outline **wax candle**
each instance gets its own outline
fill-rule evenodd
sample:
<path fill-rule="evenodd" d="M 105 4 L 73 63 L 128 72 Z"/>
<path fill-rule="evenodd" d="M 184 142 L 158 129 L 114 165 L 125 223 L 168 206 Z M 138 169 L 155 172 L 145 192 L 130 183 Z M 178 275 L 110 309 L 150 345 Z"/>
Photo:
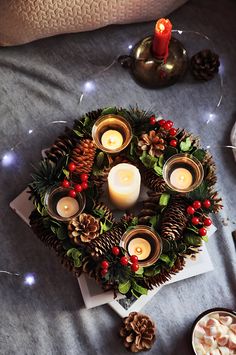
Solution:
<path fill-rule="evenodd" d="M 181 189 L 186 189 L 190 187 L 192 185 L 193 179 L 191 172 L 188 169 L 184 168 L 177 168 L 171 173 L 170 178 L 170 182 L 173 186 L 174 188 Z"/>
<path fill-rule="evenodd" d="M 157 21 L 155 28 L 153 41 L 152 48 L 153 53 L 156 58 L 162 58 L 166 59 L 168 56 L 168 50 L 169 42 L 171 38 L 171 35 L 172 25 L 169 19 L 166 19 L 162 18 Z"/>
<path fill-rule="evenodd" d="M 130 241 L 128 245 L 128 251 L 129 255 L 136 255 L 138 258 L 138 260 L 144 260 L 148 258 L 151 252 L 151 246 L 147 239 L 141 238 L 135 238 Z"/>
<path fill-rule="evenodd" d="M 65 217 L 66 218 L 74 216 L 78 211 L 79 210 L 79 206 L 78 201 L 74 198 L 68 196 L 66 197 L 62 197 L 57 203 L 56 208 L 57 212 L 61 217 Z"/>
<path fill-rule="evenodd" d="M 108 188 L 111 201 L 120 209 L 125 209 L 131 207 L 137 200 L 139 196 L 140 191 L 141 177 L 138 169 L 134 166 L 126 163 L 122 163 L 117 165 L 112 168 L 108 176 Z"/>
<path fill-rule="evenodd" d="M 111 129 L 104 132 L 101 138 L 101 142 L 104 148 L 106 148 L 110 150 L 116 150 L 116 149 L 121 147 L 123 143 L 123 139 L 122 135 L 119 131 Z"/>

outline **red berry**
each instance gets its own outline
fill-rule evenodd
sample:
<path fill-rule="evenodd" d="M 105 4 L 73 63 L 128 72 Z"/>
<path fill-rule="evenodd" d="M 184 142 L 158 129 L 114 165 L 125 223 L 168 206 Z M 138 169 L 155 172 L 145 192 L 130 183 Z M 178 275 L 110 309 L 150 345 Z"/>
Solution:
<path fill-rule="evenodd" d="M 70 186 L 70 182 L 67 180 L 63 180 L 61 184 L 64 188 L 69 188 Z"/>
<path fill-rule="evenodd" d="M 173 125 L 173 121 L 169 120 L 165 123 L 168 123 L 170 126 L 171 129 Z"/>
<path fill-rule="evenodd" d="M 198 225 L 200 222 L 198 217 L 193 217 L 191 221 L 193 225 Z"/>
<path fill-rule="evenodd" d="M 100 271 L 102 276 L 104 277 L 108 272 L 108 269 L 101 269 L 101 271 Z"/>
<path fill-rule="evenodd" d="M 131 268 L 132 271 L 135 272 L 139 269 L 139 267 L 138 263 L 132 263 L 130 268 Z"/>
<path fill-rule="evenodd" d="M 200 231 L 198 231 L 200 236 L 204 236 L 208 233 L 207 232 L 206 228 L 203 227 L 198 230 Z"/>
<path fill-rule="evenodd" d="M 101 263 L 101 268 L 104 269 L 108 269 L 109 265 L 108 261 L 107 260 L 103 260 Z"/>
<path fill-rule="evenodd" d="M 173 139 L 170 141 L 170 146 L 175 147 L 177 146 L 177 140 Z"/>
<path fill-rule="evenodd" d="M 71 172 L 75 171 L 76 167 L 76 165 L 72 162 L 68 164 L 68 170 Z"/>
<path fill-rule="evenodd" d="M 74 190 L 70 190 L 69 192 L 69 196 L 73 198 L 77 197 L 76 196 L 76 191 Z"/>
<path fill-rule="evenodd" d="M 212 222 L 210 218 L 206 218 L 206 220 L 205 218 L 203 222 L 204 226 L 211 226 Z"/>
<path fill-rule="evenodd" d="M 84 173 L 80 175 L 80 178 L 82 182 L 87 182 L 88 178 L 88 174 Z"/>
<path fill-rule="evenodd" d="M 80 193 L 82 190 L 82 186 L 80 184 L 76 184 L 74 187 L 75 191 L 78 193 Z"/>
<path fill-rule="evenodd" d="M 156 117 L 155 116 L 151 116 L 150 119 L 150 123 L 151 125 L 155 125 L 156 123 Z"/>
<path fill-rule="evenodd" d="M 163 128 L 168 131 L 169 130 L 170 130 L 172 126 L 171 125 L 168 121 L 163 125 Z"/>
<path fill-rule="evenodd" d="M 160 126 L 165 126 L 163 125 L 167 122 L 163 119 L 159 120 L 158 122 Z"/>
<path fill-rule="evenodd" d="M 177 132 L 177 129 L 173 128 L 172 127 L 169 131 L 169 133 L 171 136 L 175 136 Z"/>
<path fill-rule="evenodd" d="M 208 199 L 203 201 L 203 205 L 205 208 L 209 208 L 211 205 L 210 199 L 209 201 Z"/>
<path fill-rule="evenodd" d="M 136 255 L 132 255 L 130 258 L 130 261 L 133 263 L 138 263 L 138 257 Z"/>
<path fill-rule="evenodd" d="M 123 256 L 120 258 L 120 261 L 121 265 L 125 266 L 128 265 L 128 261 L 127 257 Z"/>
<path fill-rule="evenodd" d="M 84 180 L 81 184 L 82 189 L 84 190 L 88 188 L 88 183 L 85 181 Z"/>
<path fill-rule="evenodd" d="M 188 206 L 187 209 L 187 213 L 191 215 L 193 215 L 195 213 L 195 209 L 191 206 Z"/>
<path fill-rule="evenodd" d="M 196 210 L 201 208 L 201 202 L 197 200 L 193 202 L 193 206 Z"/>
<path fill-rule="evenodd" d="M 115 246 L 112 248 L 112 254 L 115 255 L 119 255 L 120 251 L 119 247 Z"/>

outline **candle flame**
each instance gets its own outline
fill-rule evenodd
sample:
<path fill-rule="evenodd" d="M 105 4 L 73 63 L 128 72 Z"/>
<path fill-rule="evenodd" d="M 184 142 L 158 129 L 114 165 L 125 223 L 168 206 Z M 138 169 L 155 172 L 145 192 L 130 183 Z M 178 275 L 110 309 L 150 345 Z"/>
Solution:
<path fill-rule="evenodd" d="M 165 30 L 165 27 L 163 23 L 160 23 L 159 26 L 159 31 L 162 32 Z"/>
<path fill-rule="evenodd" d="M 64 207 L 64 210 L 68 210 L 69 208 L 66 204 Z"/>
<path fill-rule="evenodd" d="M 141 254 L 142 252 L 142 248 L 138 247 L 134 250 L 138 253 L 136 254 Z"/>
<path fill-rule="evenodd" d="M 114 143 L 115 141 L 115 140 L 114 136 L 110 136 L 109 141 L 109 143 Z"/>
<path fill-rule="evenodd" d="M 181 176 L 180 176 L 179 180 L 182 181 L 186 180 L 185 179 L 185 176 L 183 175 Z"/>

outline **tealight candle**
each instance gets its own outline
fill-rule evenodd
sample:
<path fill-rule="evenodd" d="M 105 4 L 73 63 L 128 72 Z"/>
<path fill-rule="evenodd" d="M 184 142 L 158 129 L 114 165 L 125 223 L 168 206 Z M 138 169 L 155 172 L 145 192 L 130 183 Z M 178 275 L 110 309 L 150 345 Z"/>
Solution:
<path fill-rule="evenodd" d="M 130 207 L 137 201 L 140 192 L 141 178 L 139 171 L 135 166 L 126 163 L 122 163 L 117 165 L 112 168 L 108 176 L 108 188 L 111 201 L 120 209 L 125 209 Z"/>
<path fill-rule="evenodd" d="M 185 189 L 192 185 L 193 178 L 191 172 L 185 168 L 178 168 L 174 170 L 173 171 L 170 176 L 170 182 L 173 186 L 174 187 L 178 189 Z"/>
<path fill-rule="evenodd" d="M 65 217 L 65 218 L 74 216 L 78 211 L 79 209 L 79 205 L 76 199 L 68 196 L 69 197 L 62 197 L 57 203 L 56 208 L 57 212 L 61 217 Z"/>
<path fill-rule="evenodd" d="M 144 260 L 148 258 L 151 252 L 151 246 L 148 240 L 141 238 L 133 238 L 128 245 L 128 251 L 129 255 L 136 255 L 138 258 L 138 260 Z"/>
<path fill-rule="evenodd" d="M 108 130 L 104 132 L 101 138 L 101 142 L 104 148 L 106 148 L 110 150 L 116 150 L 116 149 L 121 147 L 123 143 L 123 139 L 122 135 L 119 131 L 115 130 Z"/>

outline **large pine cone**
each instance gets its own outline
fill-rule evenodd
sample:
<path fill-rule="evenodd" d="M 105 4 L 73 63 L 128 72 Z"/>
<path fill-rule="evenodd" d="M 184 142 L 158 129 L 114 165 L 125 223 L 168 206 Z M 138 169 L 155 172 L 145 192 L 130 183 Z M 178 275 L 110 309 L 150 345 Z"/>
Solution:
<path fill-rule="evenodd" d="M 69 129 L 67 129 L 65 134 L 58 137 L 55 141 L 53 145 L 46 151 L 46 155 L 48 159 L 56 163 L 61 157 L 69 153 L 72 149 L 74 144 L 74 140 L 72 136 L 72 131 Z"/>
<path fill-rule="evenodd" d="M 185 229 L 187 225 L 188 219 L 186 211 L 188 204 L 185 199 L 181 196 L 179 195 L 174 195 L 176 196 L 172 196 L 171 201 L 166 208 L 163 213 L 162 219 L 161 222 L 161 237 L 162 237 L 169 240 L 174 240 L 179 239 L 182 237 L 184 229 Z"/>
<path fill-rule="evenodd" d="M 114 216 L 111 210 L 102 202 L 98 203 L 96 203 L 93 207 L 94 212 L 96 210 L 104 214 L 103 217 L 105 219 L 109 221 L 109 222 L 113 222 L 114 220 Z"/>
<path fill-rule="evenodd" d="M 152 169 L 148 169 L 142 165 L 140 168 L 141 173 L 144 184 L 150 189 L 155 192 L 164 192 L 166 189 L 166 185 L 164 179 L 156 174 L 154 172 Z"/>
<path fill-rule="evenodd" d="M 96 148 L 92 140 L 88 139 L 82 139 L 76 146 L 72 151 L 71 160 L 76 165 L 76 169 L 73 173 L 73 178 L 75 181 L 77 177 L 78 179 L 81 173 L 85 173 L 89 174 L 91 172 L 94 161 L 95 154 Z"/>
<path fill-rule="evenodd" d="M 150 222 L 151 217 L 152 217 L 158 214 L 158 210 L 161 208 L 162 208 L 159 204 L 160 197 L 162 193 L 160 192 L 150 192 L 152 193 L 147 193 L 149 194 L 149 198 L 143 202 L 143 206 L 138 216 L 139 221 L 139 225 L 140 224 L 148 225 Z"/>
<path fill-rule="evenodd" d="M 74 218 L 69 222 L 68 227 L 69 237 L 73 240 L 75 244 L 87 243 L 96 238 L 99 232 L 99 221 L 91 215 L 89 214 L 83 213 L 78 216 L 78 217 Z"/>
<path fill-rule="evenodd" d="M 206 81 L 212 79 L 214 76 L 216 72 L 217 74 L 220 65 L 219 56 L 210 50 L 206 49 L 201 51 L 194 55 L 191 59 L 191 70 L 195 78 L 199 80 L 204 80 Z"/>
<path fill-rule="evenodd" d="M 165 150 L 165 140 L 161 137 L 159 136 L 160 132 L 159 134 L 157 133 L 153 130 L 152 130 L 147 133 L 143 134 L 142 134 L 140 139 L 138 143 L 138 146 L 141 151 L 146 151 L 152 156 L 158 157 L 162 155 L 164 150 Z"/>
<path fill-rule="evenodd" d="M 136 312 L 131 312 L 128 317 L 124 318 L 122 326 L 120 330 L 120 335 L 123 339 L 125 347 L 132 352 L 136 353 L 137 352 L 150 350 L 155 340 L 155 325 L 153 321 L 147 316 L 143 314 Z"/>

